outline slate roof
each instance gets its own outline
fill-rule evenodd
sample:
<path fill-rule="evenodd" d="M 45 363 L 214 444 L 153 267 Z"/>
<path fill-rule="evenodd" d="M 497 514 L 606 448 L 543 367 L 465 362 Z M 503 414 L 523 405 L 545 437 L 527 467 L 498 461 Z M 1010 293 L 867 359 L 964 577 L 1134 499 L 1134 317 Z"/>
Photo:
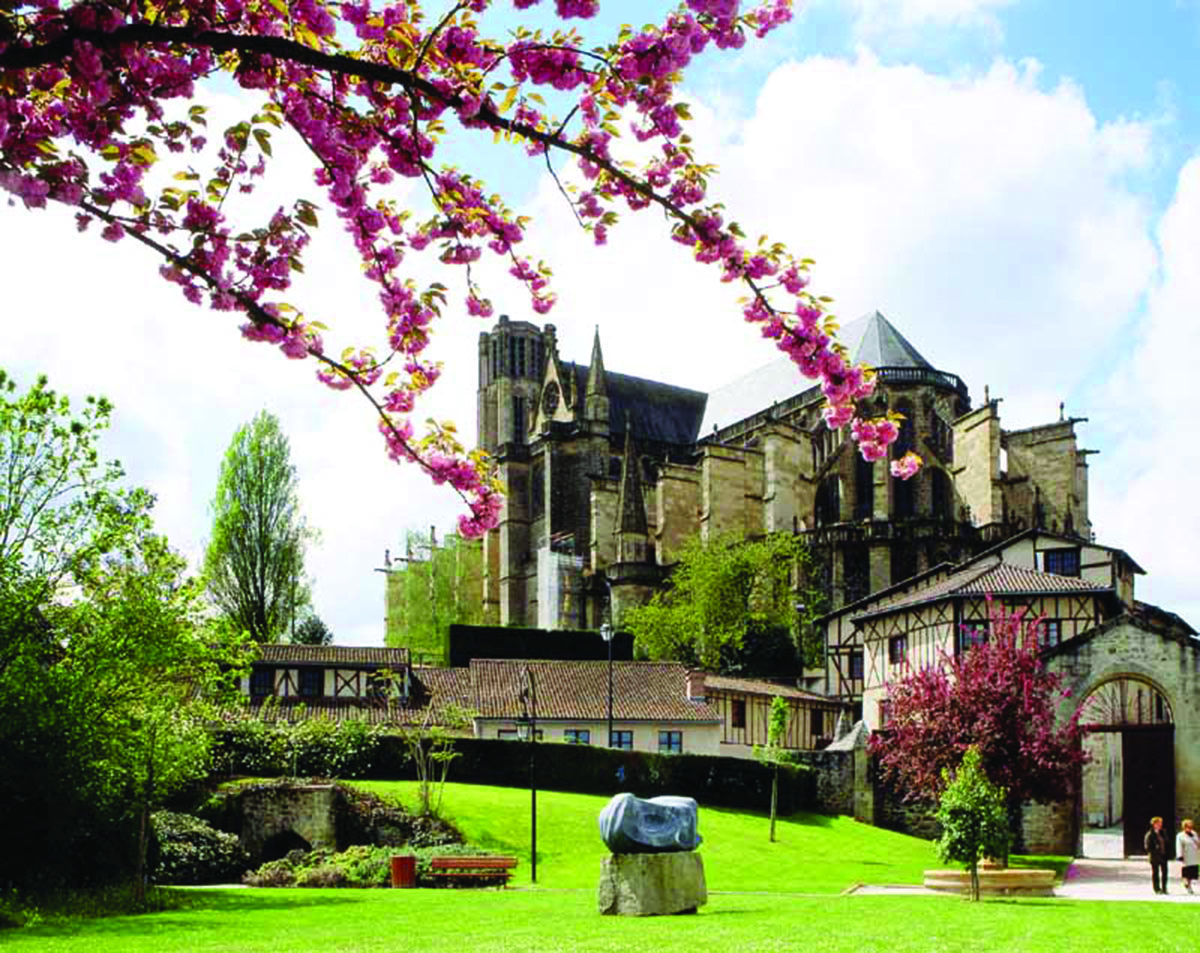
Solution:
<path fill-rule="evenodd" d="M 874 311 L 848 324 L 839 331 L 838 338 L 847 349 L 855 363 L 865 363 L 872 367 L 908 367 L 931 368 L 933 367 L 896 328 L 889 320 L 878 311 Z"/>
<path fill-rule="evenodd" d="M 592 662 L 480 660 L 471 661 L 472 707 L 485 719 L 516 719 L 523 713 L 521 694 L 526 687 L 525 668 L 532 672 L 536 693 L 538 719 L 599 721 L 607 718 L 608 690 L 608 662 Z M 707 704 L 688 700 L 686 696 L 686 667 L 678 663 L 642 662 L 618 662 L 613 665 L 613 718 L 622 721 L 696 722 L 709 723 L 721 721 L 718 712 Z"/>
<path fill-rule="evenodd" d="M 788 357 L 781 357 L 710 393 L 700 429 L 701 435 L 708 435 L 715 428 L 728 427 L 774 404 L 791 398 L 810 388 L 815 389 L 813 383 L 803 377 Z M 853 363 L 865 363 L 873 367 L 931 368 L 930 364 L 880 311 L 873 311 L 847 324 L 838 331 L 837 338 L 847 349 Z"/>
<path fill-rule="evenodd" d="M 1079 578 L 1051 574 L 1003 563 L 976 566 L 954 573 L 938 583 L 855 616 L 854 621 L 874 618 L 917 606 L 954 598 L 991 595 L 998 596 L 1057 594 L 1070 593 L 1110 593 L 1112 588 L 1087 582 Z"/>
<path fill-rule="evenodd" d="M 313 665 L 375 668 L 405 666 L 409 661 L 407 648 L 397 648 L 329 645 L 321 646 L 275 643 L 267 643 L 259 646 L 260 657 L 257 661 L 281 665 L 292 665 L 296 666 Z"/>
<path fill-rule="evenodd" d="M 673 444 L 684 446 L 693 444 L 698 437 L 708 395 L 701 392 L 613 372 L 605 372 L 605 386 L 609 403 L 609 429 L 613 436 L 624 437 L 627 415 L 632 421 L 633 435 L 636 441 Z M 585 395 L 589 367 L 564 361 L 564 368 L 574 375 L 577 395 Z"/>
<path fill-rule="evenodd" d="M 794 686 L 783 685 L 760 679 L 752 679 L 706 674 L 705 679 L 705 693 L 709 690 L 771 696 L 778 695 L 785 698 L 803 701 L 818 701 L 840 706 L 840 702 L 828 696 L 798 688 Z"/>

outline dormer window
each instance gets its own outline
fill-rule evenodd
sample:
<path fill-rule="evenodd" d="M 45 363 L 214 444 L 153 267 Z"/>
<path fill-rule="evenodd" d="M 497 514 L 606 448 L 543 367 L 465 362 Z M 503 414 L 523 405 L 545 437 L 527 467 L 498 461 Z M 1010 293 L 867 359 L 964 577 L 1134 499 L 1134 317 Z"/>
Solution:
<path fill-rule="evenodd" d="M 323 670 L 318 668 L 304 668 L 299 670 L 299 694 L 303 697 L 320 697 L 323 693 Z"/>
<path fill-rule="evenodd" d="M 259 698 L 274 694 L 274 670 L 269 668 L 254 668 L 251 673 L 250 680 L 250 693 L 252 697 Z"/>
<path fill-rule="evenodd" d="M 1043 563 L 1045 572 L 1058 575 L 1073 577 L 1079 577 L 1081 572 L 1079 548 L 1049 549 L 1043 553 Z"/>

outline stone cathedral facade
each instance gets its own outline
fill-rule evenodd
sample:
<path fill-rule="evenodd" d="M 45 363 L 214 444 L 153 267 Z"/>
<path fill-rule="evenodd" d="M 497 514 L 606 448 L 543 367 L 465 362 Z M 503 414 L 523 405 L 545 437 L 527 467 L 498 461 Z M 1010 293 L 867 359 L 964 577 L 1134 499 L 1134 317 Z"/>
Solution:
<path fill-rule="evenodd" d="M 747 538 L 778 531 L 803 534 L 817 555 L 833 610 L 944 562 L 959 562 L 1030 527 L 1090 540 L 1087 456 L 1076 440 L 1079 418 L 1063 418 L 1024 430 L 1004 430 L 995 398 L 973 404 L 965 381 L 930 364 L 885 317 L 876 311 L 846 326 L 839 335 L 854 359 L 877 369 L 877 390 L 865 409 L 872 415 L 895 409 L 905 417 L 894 455 L 913 449 L 925 459 L 924 469 L 909 482 L 891 479 L 886 461 L 867 465 L 856 452 L 846 429 L 830 432 L 821 419 L 822 396 L 784 358 L 709 394 L 607 370 L 598 328 L 588 363 L 567 362 L 559 353 L 554 328 L 501 318 L 479 341 L 478 442 L 495 457 L 508 494 L 499 525 L 484 542 L 484 604 L 489 618 L 502 624 L 571 629 L 591 628 L 650 597 L 688 536 L 733 533 Z"/>

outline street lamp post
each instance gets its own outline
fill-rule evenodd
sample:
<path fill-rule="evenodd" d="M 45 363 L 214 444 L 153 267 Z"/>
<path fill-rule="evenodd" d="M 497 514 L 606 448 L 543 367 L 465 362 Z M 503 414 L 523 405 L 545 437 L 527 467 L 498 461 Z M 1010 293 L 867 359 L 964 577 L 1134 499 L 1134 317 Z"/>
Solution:
<path fill-rule="evenodd" d="M 600 626 L 600 634 L 607 644 L 608 652 L 608 685 L 607 708 L 607 721 L 608 735 L 607 746 L 611 748 L 613 744 L 613 644 L 615 632 L 612 626 L 606 622 Z"/>
<path fill-rule="evenodd" d="M 533 672 L 526 666 L 525 671 L 527 685 L 521 692 L 522 714 L 518 721 L 518 734 L 529 741 L 531 806 L 531 882 L 536 885 L 537 871 L 537 801 L 536 778 L 536 752 L 537 730 L 536 687 Z"/>

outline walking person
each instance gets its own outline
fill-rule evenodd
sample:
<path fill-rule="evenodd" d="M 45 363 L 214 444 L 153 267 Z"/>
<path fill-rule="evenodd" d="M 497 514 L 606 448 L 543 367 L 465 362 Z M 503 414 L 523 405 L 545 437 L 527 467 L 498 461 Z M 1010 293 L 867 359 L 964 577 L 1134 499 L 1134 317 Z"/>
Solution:
<path fill-rule="evenodd" d="M 1189 819 L 1183 819 L 1182 828 L 1176 838 L 1176 850 L 1182 864 L 1181 874 L 1187 893 L 1193 893 L 1192 881 L 1197 879 L 1200 874 L 1200 838 L 1195 831 L 1193 821 Z"/>
<path fill-rule="evenodd" d="M 1159 894 L 1167 894 L 1168 870 L 1167 836 L 1163 833 L 1163 818 L 1155 815 L 1151 820 L 1151 826 L 1144 838 L 1144 845 L 1152 870 L 1152 881 L 1154 893 Z"/>

